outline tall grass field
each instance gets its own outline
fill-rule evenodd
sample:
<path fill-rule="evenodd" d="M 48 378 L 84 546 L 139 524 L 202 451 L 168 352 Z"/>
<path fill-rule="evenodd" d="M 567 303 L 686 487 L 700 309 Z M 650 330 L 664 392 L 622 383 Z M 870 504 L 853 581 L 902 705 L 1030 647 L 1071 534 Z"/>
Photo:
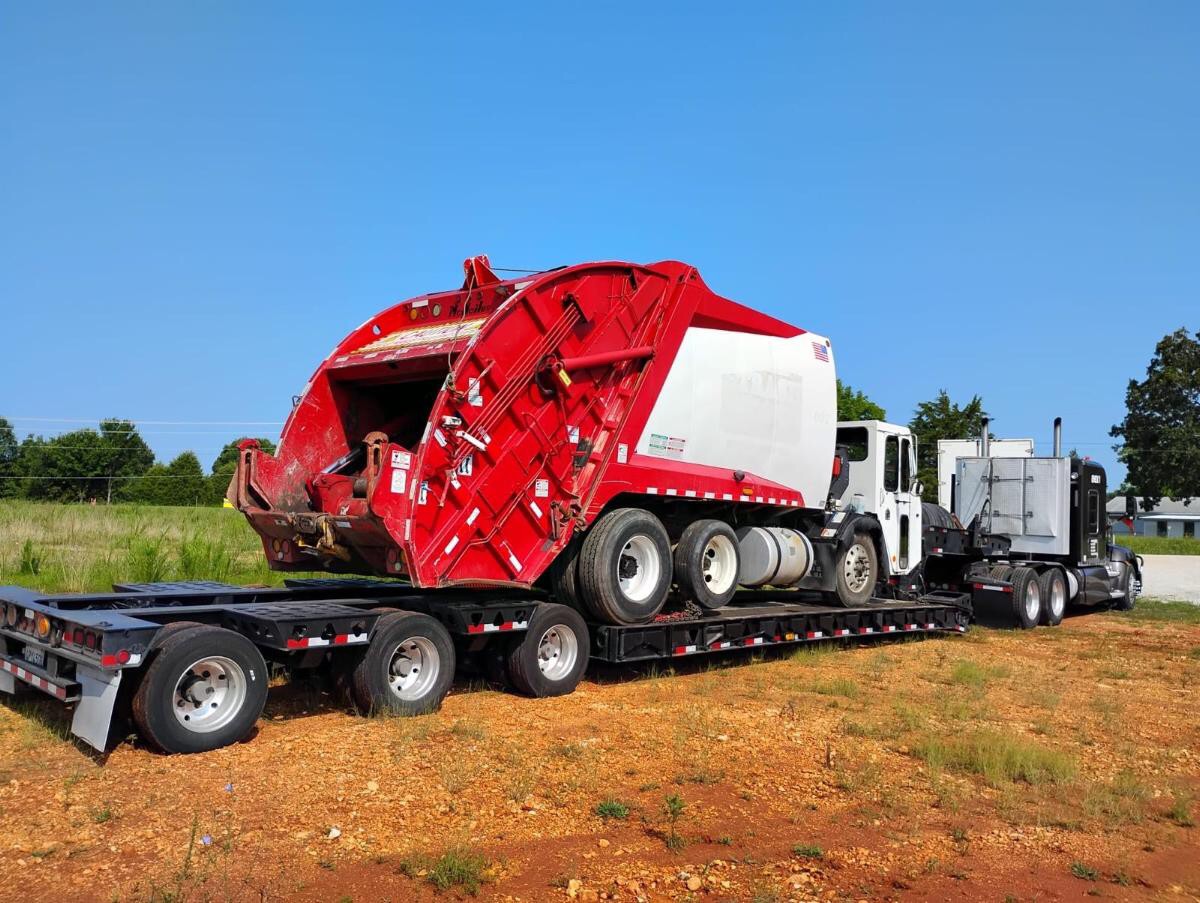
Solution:
<path fill-rule="evenodd" d="M 280 585 L 286 575 L 269 571 L 260 542 L 238 511 L 222 508 L 139 506 L 130 505 L 96 506 L 0 501 L 0 585 L 15 584 L 46 592 L 110 591 L 113 583 L 206 580 L 245 584 Z"/>

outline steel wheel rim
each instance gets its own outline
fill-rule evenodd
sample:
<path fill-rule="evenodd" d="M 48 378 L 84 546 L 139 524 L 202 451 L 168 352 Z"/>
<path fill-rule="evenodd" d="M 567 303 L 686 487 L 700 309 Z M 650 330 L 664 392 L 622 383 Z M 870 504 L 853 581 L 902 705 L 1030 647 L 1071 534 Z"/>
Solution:
<path fill-rule="evenodd" d="M 565 678 L 572 672 L 579 657 L 579 643 L 575 632 L 566 624 L 555 624 L 546 630 L 539 640 L 537 652 L 539 670 L 547 679 L 557 681 Z"/>
<path fill-rule="evenodd" d="M 716 596 L 720 596 L 729 590 L 737 580 L 738 572 L 737 550 L 729 537 L 723 534 L 715 534 L 707 542 L 702 552 L 702 576 L 708 590 Z"/>
<path fill-rule="evenodd" d="M 434 643 L 427 637 L 416 636 L 405 639 L 396 645 L 389 659 L 388 674 L 389 689 L 394 696 L 403 701 L 419 701 L 430 692 L 438 678 L 440 670 L 440 656 Z"/>
<path fill-rule="evenodd" d="M 620 552 L 617 563 L 617 576 L 619 588 L 627 600 L 636 603 L 645 602 L 653 595 L 658 585 L 662 571 L 662 564 L 657 546 L 649 536 L 640 533 L 630 538 Z"/>
<path fill-rule="evenodd" d="M 843 565 L 843 575 L 848 588 L 851 593 L 861 592 L 867 586 L 870 576 L 870 559 L 866 549 L 861 543 L 855 543 L 847 551 Z"/>
<path fill-rule="evenodd" d="M 207 656 L 194 662 L 183 670 L 175 684 L 172 701 L 172 710 L 177 720 L 186 730 L 196 733 L 207 733 L 219 730 L 236 718 L 244 706 L 248 692 L 248 682 L 244 672 L 238 663 L 225 656 Z"/>
<path fill-rule="evenodd" d="M 1029 620 L 1033 621 L 1037 619 L 1040 613 L 1041 604 L 1040 595 L 1040 590 L 1036 581 L 1030 581 L 1027 586 L 1025 596 L 1025 605 L 1026 615 Z"/>
<path fill-rule="evenodd" d="M 1051 580 L 1051 589 L 1049 599 L 1049 603 L 1052 615 L 1056 618 L 1061 617 L 1065 611 L 1066 593 L 1065 584 L 1063 580 L 1059 579 Z"/>

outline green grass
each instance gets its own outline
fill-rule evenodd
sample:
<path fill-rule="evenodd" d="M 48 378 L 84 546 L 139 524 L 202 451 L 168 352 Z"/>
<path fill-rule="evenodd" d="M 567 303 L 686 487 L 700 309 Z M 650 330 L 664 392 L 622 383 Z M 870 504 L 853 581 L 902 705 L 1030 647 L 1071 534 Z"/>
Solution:
<path fill-rule="evenodd" d="M 820 846 L 809 844 L 795 844 L 792 848 L 792 854 L 803 858 L 818 859 L 823 858 L 823 851 Z"/>
<path fill-rule="evenodd" d="M 1076 766 L 1072 758 L 1063 753 L 1031 742 L 990 731 L 979 731 L 972 734 L 947 738 L 927 738 L 916 745 L 915 753 L 934 769 L 945 769 L 982 776 L 990 785 L 998 787 L 1020 781 L 1033 785 L 1048 783 L 1058 784 L 1071 780 L 1076 774 Z"/>
<path fill-rule="evenodd" d="M 955 663 L 950 675 L 951 683 L 978 689 L 983 688 L 991 679 L 1006 676 L 1008 672 L 1004 667 L 994 667 L 986 668 L 969 659 L 962 659 Z"/>
<path fill-rule="evenodd" d="M 1095 869 L 1081 862 L 1077 861 L 1071 864 L 1070 869 L 1072 875 L 1083 880 L 1094 881 L 1098 878 L 1099 872 Z"/>
<path fill-rule="evenodd" d="M 168 580 L 199 580 L 280 585 L 286 574 L 269 571 L 259 538 L 236 510 L 219 508 L 54 504 L 7 500 L 0 502 L 0 535 L 6 540 L 0 546 L 0 584 L 19 584 L 42 592 L 81 592 L 110 590 L 114 582 L 150 582 Z"/>
<path fill-rule="evenodd" d="M 1119 536 L 1114 539 L 1115 544 L 1123 546 L 1138 554 L 1147 555 L 1161 554 L 1184 555 L 1200 555 L 1200 539 L 1179 537 L 1135 536 Z"/>
<path fill-rule="evenodd" d="M 1164 622 L 1177 622 L 1193 624 L 1200 624 L 1200 605 L 1179 601 L 1166 601 L 1150 599 L 1138 599 L 1134 609 L 1127 612 L 1113 612 L 1119 616 L 1137 621 Z"/>

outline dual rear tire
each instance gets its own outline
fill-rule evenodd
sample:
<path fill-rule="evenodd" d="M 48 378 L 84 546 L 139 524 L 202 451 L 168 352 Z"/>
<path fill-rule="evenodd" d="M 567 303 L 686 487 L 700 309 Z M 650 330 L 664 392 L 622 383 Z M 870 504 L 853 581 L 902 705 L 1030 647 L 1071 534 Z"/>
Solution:
<path fill-rule="evenodd" d="M 573 540 L 550 568 L 551 589 L 557 601 L 606 623 L 624 626 L 649 621 L 662 610 L 674 581 L 683 596 L 708 610 L 727 605 L 737 591 L 740 566 L 738 538 L 728 523 L 714 519 L 702 519 L 687 525 L 672 553 L 670 539 L 660 519 L 644 509 L 623 508 L 604 514 L 581 540 Z"/>

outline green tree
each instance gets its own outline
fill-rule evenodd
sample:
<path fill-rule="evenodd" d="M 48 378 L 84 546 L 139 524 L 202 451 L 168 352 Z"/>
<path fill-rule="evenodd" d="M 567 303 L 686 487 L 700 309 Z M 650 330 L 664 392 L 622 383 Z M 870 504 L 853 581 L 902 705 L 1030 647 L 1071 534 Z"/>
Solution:
<path fill-rule="evenodd" d="M 1127 413 L 1123 421 L 1112 428 L 1109 434 L 1124 441 L 1115 449 L 1128 471 L 1126 481 L 1134 493 L 1141 496 L 1143 507 L 1149 511 L 1164 497 L 1185 499 L 1200 495 L 1200 332 L 1190 335 L 1186 328 L 1181 328 L 1159 340 L 1143 381 L 1129 380 L 1126 396 Z"/>
<path fill-rule="evenodd" d="M 20 445 L 17 440 L 12 425 L 7 419 L 0 417 L 0 498 L 16 496 L 21 488 L 18 484 L 18 464 L 20 452 Z"/>
<path fill-rule="evenodd" d="M 876 420 L 886 420 L 886 414 L 884 409 L 870 400 L 865 394 L 844 383 L 839 379 L 837 383 L 837 421 Z"/>
<path fill-rule="evenodd" d="M 47 439 L 33 437 L 22 443 L 18 465 L 19 475 L 25 477 L 24 494 L 30 497 L 52 501 L 82 501 L 90 499 L 109 501 L 121 496 L 129 479 L 145 472 L 154 461 L 153 454 L 130 421 L 110 419 L 101 421 L 99 431 L 88 428 L 76 430 Z"/>
<path fill-rule="evenodd" d="M 918 404 L 909 423 L 909 428 L 917 439 L 918 453 L 918 465 L 917 476 L 924 486 L 923 501 L 937 502 L 937 442 L 941 439 L 966 439 L 978 436 L 982 427 L 982 419 L 987 416 L 979 396 L 973 396 L 969 402 L 961 406 L 952 402 L 945 390 L 940 390 L 935 399 Z"/>
<path fill-rule="evenodd" d="M 235 471 L 239 452 L 238 445 L 249 437 L 243 437 L 226 444 L 213 462 L 211 475 L 206 479 L 205 502 L 212 505 L 222 505 Z M 268 438 L 259 437 L 257 440 L 261 448 L 272 455 L 276 450 L 276 444 Z"/>

